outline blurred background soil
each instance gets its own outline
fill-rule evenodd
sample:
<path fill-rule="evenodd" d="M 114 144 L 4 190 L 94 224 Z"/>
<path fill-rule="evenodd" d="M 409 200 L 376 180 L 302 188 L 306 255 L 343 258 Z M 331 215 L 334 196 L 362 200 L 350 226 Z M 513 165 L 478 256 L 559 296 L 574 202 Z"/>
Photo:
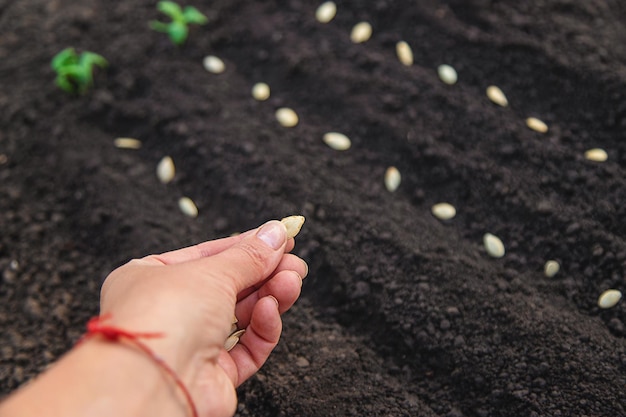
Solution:
<path fill-rule="evenodd" d="M 626 8 L 618 0 L 337 1 L 338 15 L 327 25 L 315 21 L 316 1 L 262 1 L 222 0 L 192 3 L 210 18 L 207 26 L 193 27 L 186 45 L 175 48 L 164 35 L 149 30 L 148 21 L 159 18 L 154 1 L 0 0 L 0 389 L 5 395 L 36 375 L 73 345 L 98 307 L 99 286 L 109 271 L 130 259 L 224 236 L 293 213 L 308 217 L 295 249 L 311 266 L 301 300 L 285 317 L 282 341 L 262 371 L 241 387 L 238 416 L 626 416 L 626 303 L 600 311 L 596 299 L 607 288 L 626 290 L 625 164 L 626 160 Z M 108 69 L 97 72 L 94 89 L 84 96 L 69 96 L 55 87 L 50 58 L 68 46 L 101 54 L 111 63 Z M 178 170 L 174 182 L 164 186 L 156 179 L 155 166 L 164 155 L 171 155 Z M 508 253 L 501 260 L 488 257 L 481 243 L 486 231 L 501 237 Z M 352 139 L 352 149 L 337 153 L 320 140 L 327 131 L 340 131 Z M 373 37 L 363 45 L 350 43 L 350 28 L 363 19 L 373 24 Z M 295 129 L 277 124 L 273 111 L 282 106 L 292 107 L 301 117 Z M 430 206 L 443 200 L 457 207 L 457 217 L 444 223 L 431 215 Z M 411 44 L 416 62 L 409 68 L 398 63 L 394 45 L 402 39 Z M 511 103 L 506 109 L 489 102 L 484 91 L 491 84 L 501 87 Z M 186 218 L 176 207 L 180 196 L 190 196 L 200 208 L 198 219 Z M 388 166 L 397 166 L 403 178 L 395 193 L 386 190 L 382 178 Z M 440 82 L 435 68 L 449 63 L 458 71 L 459 82 L 452 86 Z M 201 64 L 208 54 L 219 56 L 227 65 L 224 74 L 209 74 Z M 268 82 L 273 94 L 267 102 L 257 102 L 249 95 L 253 83 Z M 115 137 L 136 137 L 144 143 L 140 150 L 121 150 L 112 146 Z M 526 128 L 525 119 L 532 115 L 548 123 L 545 135 Z M 604 164 L 584 159 L 585 150 L 598 147 L 608 151 Z M 546 260 L 558 260 L 562 270 L 552 279 L 542 274 Z"/>

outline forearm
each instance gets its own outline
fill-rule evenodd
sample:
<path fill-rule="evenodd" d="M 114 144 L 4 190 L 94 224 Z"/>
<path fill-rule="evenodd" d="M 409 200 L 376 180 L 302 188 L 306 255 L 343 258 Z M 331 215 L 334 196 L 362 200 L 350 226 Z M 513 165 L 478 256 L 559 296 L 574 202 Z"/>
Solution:
<path fill-rule="evenodd" d="M 92 338 L 79 345 L 43 374 L 17 392 L 0 405 L 0 417 L 17 416 L 25 417 L 36 416 L 92 417 L 125 416 L 190 416 L 189 405 L 172 380 L 154 360 L 136 347 L 128 343 L 107 341 L 101 338 Z"/>

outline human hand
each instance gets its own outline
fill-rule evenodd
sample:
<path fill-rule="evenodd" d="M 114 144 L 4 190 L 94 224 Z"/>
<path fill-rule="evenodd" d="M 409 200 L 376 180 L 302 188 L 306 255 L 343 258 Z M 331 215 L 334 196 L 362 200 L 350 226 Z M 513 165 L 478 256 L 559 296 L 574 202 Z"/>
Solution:
<path fill-rule="evenodd" d="M 299 297 L 302 281 L 308 271 L 306 263 L 295 255 L 287 253 L 294 248 L 294 240 L 286 238 L 284 225 L 277 221 L 271 221 L 260 227 L 237 236 L 208 242 L 175 251 L 134 260 L 112 272 L 103 285 L 101 296 L 101 315 L 110 315 L 110 325 L 133 331 L 163 333 L 164 337 L 145 341 L 180 377 L 190 392 L 200 416 L 226 416 L 234 413 L 237 402 L 234 388 L 258 371 L 278 342 L 282 328 L 280 314 L 288 310 Z M 246 329 L 238 344 L 229 353 L 222 347 L 230 331 L 234 313 L 237 318 L 239 327 Z"/>

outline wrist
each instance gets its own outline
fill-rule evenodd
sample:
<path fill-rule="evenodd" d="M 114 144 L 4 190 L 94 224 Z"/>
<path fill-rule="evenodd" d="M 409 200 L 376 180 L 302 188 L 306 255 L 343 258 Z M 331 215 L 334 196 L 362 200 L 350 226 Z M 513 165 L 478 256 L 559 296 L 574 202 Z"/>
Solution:
<path fill-rule="evenodd" d="M 7 400 L 2 406 L 2 415 L 17 415 L 11 411 L 19 411 L 20 416 L 27 417 L 44 415 L 69 417 L 90 415 L 94 417 L 117 416 L 179 416 L 184 417 L 191 416 L 188 404 L 168 375 L 140 350 L 125 343 L 113 342 L 100 337 L 93 337 L 85 341 L 68 353 L 57 363 L 47 371 Z M 59 395 L 59 387 L 69 395 Z"/>

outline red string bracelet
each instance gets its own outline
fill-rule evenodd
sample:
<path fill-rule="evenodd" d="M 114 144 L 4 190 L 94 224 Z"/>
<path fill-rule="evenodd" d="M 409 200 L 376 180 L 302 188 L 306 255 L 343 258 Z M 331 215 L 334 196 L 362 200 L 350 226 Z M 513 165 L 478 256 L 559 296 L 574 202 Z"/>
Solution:
<path fill-rule="evenodd" d="M 94 317 L 88 321 L 86 334 L 76 343 L 79 344 L 92 337 L 99 335 L 110 341 L 116 342 L 123 338 L 127 340 L 133 344 L 146 354 L 155 362 L 173 379 L 184 395 L 191 409 L 192 417 L 198 417 L 198 413 L 194 402 L 189 391 L 173 369 L 160 357 L 139 339 L 146 338 L 156 338 L 163 337 L 164 333 L 152 333 L 132 332 L 102 323 L 110 318 L 110 314 L 99 317 Z"/>

